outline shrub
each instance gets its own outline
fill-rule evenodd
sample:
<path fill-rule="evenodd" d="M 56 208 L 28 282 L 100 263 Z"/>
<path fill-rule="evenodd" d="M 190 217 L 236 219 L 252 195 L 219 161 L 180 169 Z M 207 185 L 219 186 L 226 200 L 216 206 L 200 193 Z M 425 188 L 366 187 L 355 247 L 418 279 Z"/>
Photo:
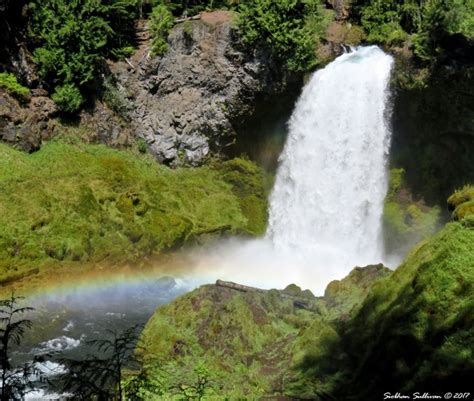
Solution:
<path fill-rule="evenodd" d="M 170 30 L 174 24 L 174 19 L 172 14 L 170 10 L 163 4 L 159 4 L 153 8 L 150 18 L 149 28 L 151 32 L 152 38 L 152 50 L 154 55 L 163 55 L 168 49 L 167 38 Z"/>
<path fill-rule="evenodd" d="M 133 43 L 134 29 L 133 25 L 138 11 L 137 0 L 111 0 L 103 1 L 89 0 L 79 1 L 57 0 L 35 0 L 30 3 L 31 23 L 29 29 L 31 39 L 36 48 L 34 52 L 35 61 L 39 66 L 39 73 L 41 77 L 53 90 L 59 87 L 67 87 L 68 91 L 64 89 L 58 90 L 61 94 L 72 94 L 71 85 L 85 94 L 97 91 L 98 76 L 104 62 L 104 57 L 119 56 L 130 51 L 130 47 Z M 72 96 L 71 101 L 62 102 L 68 110 L 77 109 L 79 96 Z M 63 100 L 71 96 L 63 96 Z"/>
<path fill-rule="evenodd" d="M 57 104 L 59 110 L 68 113 L 74 113 L 78 111 L 83 103 L 84 100 L 80 91 L 74 84 L 65 84 L 65 85 L 57 87 L 52 97 L 53 101 Z"/>
<path fill-rule="evenodd" d="M 356 13 L 359 17 L 362 25 L 369 35 L 367 40 L 389 45 L 399 44 L 411 36 L 415 53 L 422 61 L 433 61 L 443 53 L 442 42 L 445 37 L 457 33 L 469 38 L 474 37 L 474 8 L 472 1 L 466 0 L 429 0 L 421 2 L 414 0 L 395 1 L 377 0 L 358 0 L 355 5 Z"/>
<path fill-rule="evenodd" d="M 270 0 L 250 0 L 240 4 L 238 26 L 242 34 L 242 39 L 245 44 L 252 45 L 261 42 L 270 48 L 276 58 L 287 63 L 289 69 L 295 71 L 304 71 L 313 67 L 317 63 L 315 50 L 317 39 L 317 30 L 321 24 L 314 24 L 314 20 L 320 10 L 316 3 L 299 0 L 283 0 L 278 2 Z"/>
<path fill-rule="evenodd" d="M 124 93 L 118 89 L 115 83 L 110 76 L 104 80 L 104 87 L 103 100 L 112 110 L 125 119 L 129 119 L 129 113 L 131 106 L 129 101 Z"/>
<path fill-rule="evenodd" d="M 4 89 L 11 95 L 21 100 L 25 100 L 29 97 L 30 93 L 29 89 L 19 84 L 15 76 L 12 74 L 5 72 L 0 73 L 0 87 Z"/>

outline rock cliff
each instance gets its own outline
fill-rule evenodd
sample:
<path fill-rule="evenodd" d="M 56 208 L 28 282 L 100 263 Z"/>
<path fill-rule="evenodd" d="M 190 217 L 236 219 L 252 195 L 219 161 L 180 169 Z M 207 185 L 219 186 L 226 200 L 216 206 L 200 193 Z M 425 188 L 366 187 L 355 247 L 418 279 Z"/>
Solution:
<path fill-rule="evenodd" d="M 211 13 L 203 13 L 200 20 L 190 20 L 176 25 L 168 38 L 169 50 L 163 57 L 152 57 L 144 28 L 144 40 L 137 53 L 131 59 L 110 66 L 119 87 L 129 103 L 129 116 L 137 136 L 146 140 L 152 153 L 163 163 L 177 165 L 184 163 L 193 165 L 201 163 L 210 153 L 217 152 L 234 143 L 236 132 L 235 127 L 252 114 L 257 98 L 278 94 L 287 86 L 287 78 L 264 50 L 256 49 L 249 51 L 242 48 L 232 24 L 232 16 L 230 12 L 219 11 Z"/>
<path fill-rule="evenodd" d="M 179 23 L 173 28 L 168 38 L 169 50 L 163 57 L 156 57 L 152 55 L 146 21 L 139 21 L 137 32 L 138 49 L 132 57 L 118 62 L 109 61 L 107 67 L 109 76 L 106 80 L 104 101 L 97 100 L 86 108 L 75 121 L 66 123 L 66 127 L 80 128 L 76 134 L 86 134 L 86 141 L 126 146 L 138 139 L 145 140 L 150 151 L 160 162 L 170 165 L 199 165 L 211 154 L 216 154 L 235 142 L 236 126 L 243 126 L 246 119 L 251 117 L 258 102 L 279 94 L 291 83 L 298 83 L 301 77 L 291 76 L 275 63 L 264 48 L 248 49 L 243 47 L 233 26 L 231 13 L 223 11 L 202 14 L 199 20 L 191 20 Z M 0 139 L 28 151 L 33 151 L 39 148 L 43 140 L 47 140 L 65 130 L 64 122 L 59 120 L 54 106 L 43 89 L 33 89 L 31 103 L 22 105 L 0 90 Z M 22 78 L 22 82 L 31 86 L 30 79 Z M 28 68 L 34 76 L 34 65 L 30 63 Z"/>

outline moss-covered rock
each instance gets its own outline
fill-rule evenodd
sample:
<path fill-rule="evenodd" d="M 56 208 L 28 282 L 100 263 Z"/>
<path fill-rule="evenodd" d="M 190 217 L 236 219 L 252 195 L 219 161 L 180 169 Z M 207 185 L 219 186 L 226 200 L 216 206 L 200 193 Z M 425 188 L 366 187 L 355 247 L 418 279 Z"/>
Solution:
<path fill-rule="evenodd" d="M 452 214 L 453 219 L 461 221 L 466 219 L 469 220 L 474 217 L 474 185 L 465 185 L 462 189 L 457 191 L 452 195 L 448 199 L 448 207 Z"/>
<path fill-rule="evenodd" d="M 246 230 L 250 233 L 256 235 L 260 235 L 264 233 L 266 229 L 268 217 L 267 208 L 267 198 L 269 190 L 269 178 L 262 169 L 248 159 L 237 158 L 220 163 L 215 164 L 215 167 L 225 182 L 229 183 L 232 187 L 232 191 L 238 198 L 242 213 L 247 219 Z"/>
<path fill-rule="evenodd" d="M 425 204 L 423 200 L 415 200 L 412 194 L 409 190 L 405 181 L 405 170 L 400 168 L 395 168 L 390 171 L 389 189 L 385 200 L 383 216 L 385 247 L 388 254 L 404 254 L 415 244 L 421 240 L 427 238 L 435 232 L 440 226 L 440 217 L 441 211 L 439 207 L 430 207 Z"/>
<path fill-rule="evenodd" d="M 393 272 L 381 264 L 377 265 L 370 265 L 363 268 L 359 267 L 354 268 L 347 277 L 341 280 L 336 280 L 329 283 L 325 290 L 324 299 L 330 317 L 336 319 L 346 319 L 354 309 L 361 304 L 374 284 L 387 277 Z"/>
<path fill-rule="evenodd" d="M 326 353 L 310 359 L 313 349 L 307 349 L 308 356 L 306 364 L 301 365 L 304 377 L 312 377 L 311 384 L 323 382 L 325 391 L 338 400 L 362 400 L 373 399 L 388 391 L 396 392 L 431 391 L 467 391 L 468 378 L 474 374 L 474 327 L 473 323 L 474 309 L 474 230 L 458 222 L 450 223 L 434 237 L 416 247 L 394 273 L 373 286 L 362 305 L 350 319 L 335 326 L 338 330 L 325 339 Z"/>
<path fill-rule="evenodd" d="M 226 396 L 230 399 L 257 399 L 266 394 L 279 394 L 288 367 L 290 363 L 293 344 L 300 331 L 309 326 L 317 312 L 299 306 L 295 302 L 297 298 L 276 290 L 266 291 L 246 291 L 215 285 L 204 286 L 185 295 L 168 305 L 160 307 L 148 323 L 142 335 L 143 356 L 146 368 L 150 371 L 150 366 L 158 366 L 164 371 L 175 372 L 167 384 L 171 396 L 173 387 L 179 382 L 184 370 L 203 363 L 213 375 L 213 385 L 209 392 L 209 396 Z"/>
<path fill-rule="evenodd" d="M 242 234 L 253 235 L 261 232 L 266 223 L 266 198 L 262 180 L 263 174 L 256 165 L 247 160 L 235 159 L 212 167 L 188 168 L 173 170 L 159 165 L 149 156 L 128 151 L 119 151 L 98 145 L 68 144 L 61 142 L 50 142 L 39 151 L 29 156 L 5 145 L 0 145 L 0 279 L 9 279 L 42 266 L 65 261 L 83 262 L 110 259 L 130 260 L 171 249 L 191 241 L 198 241 L 201 237 L 214 238 L 224 234 Z M 244 207 L 253 197 L 257 199 L 252 209 Z"/>
<path fill-rule="evenodd" d="M 143 333 L 141 354 L 149 381 L 156 382 L 159 378 L 169 400 L 181 377 L 189 376 L 189 370 L 196 366 L 205 366 L 212 378 L 212 383 L 205 399 L 260 399 L 264 397 L 291 396 L 315 398 L 323 389 L 329 390 L 336 379 L 319 364 L 316 370 L 310 368 L 314 361 L 327 354 L 328 348 L 339 340 L 335 322 L 342 318 L 347 318 L 349 311 L 362 303 L 372 285 L 388 275 L 389 270 L 380 265 L 354 269 L 347 278 L 331 284 L 324 297 L 316 297 L 308 290 L 304 290 L 292 283 L 283 290 L 260 290 L 220 281 L 215 285 L 204 286 L 179 298 L 168 305 L 160 307 L 148 323 Z M 316 371 L 323 374 L 314 382 Z M 347 297 L 347 306 L 340 305 Z M 153 399 L 153 394 L 148 394 L 148 399 Z"/>

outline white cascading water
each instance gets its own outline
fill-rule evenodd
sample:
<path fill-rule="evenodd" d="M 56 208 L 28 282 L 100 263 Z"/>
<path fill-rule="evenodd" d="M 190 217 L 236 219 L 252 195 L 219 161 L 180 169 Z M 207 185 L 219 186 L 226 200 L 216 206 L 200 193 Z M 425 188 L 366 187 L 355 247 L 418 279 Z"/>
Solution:
<path fill-rule="evenodd" d="M 390 131 L 387 125 L 385 115 L 392 58 L 375 46 L 363 47 L 339 57 L 325 68 L 315 73 L 304 89 L 289 123 L 289 136 L 280 160 L 280 165 L 270 203 L 269 229 L 267 234 L 277 249 L 290 251 L 296 255 L 314 255 L 319 252 L 330 253 L 355 265 L 380 261 L 383 254 L 383 245 L 381 235 L 381 218 L 387 187 L 386 165 L 390 141 Z"/>
<path fill-rule="evenodd" d="M 354 266 L 381 262 L 383 257 L 382 224 L 383 203 L 387 188 L 387 162 L 391 136 L 387 121 L 388 86 L 393 59 L 375 46 L 358 48 L 339 57 L 323 69 L 316 72 L 305 87 L 289 122 L 289 135 L 281 157 L 273 191 L 270 198 L 269 227 L 264 238 L 245 242 L 234 240 L 223 244 L 210 252 L 193 257 L 201 283 L 218 278 L 269 288 L 281 288 L 292 282 L 321 294 L 330 280 L 343 278 Z"/>

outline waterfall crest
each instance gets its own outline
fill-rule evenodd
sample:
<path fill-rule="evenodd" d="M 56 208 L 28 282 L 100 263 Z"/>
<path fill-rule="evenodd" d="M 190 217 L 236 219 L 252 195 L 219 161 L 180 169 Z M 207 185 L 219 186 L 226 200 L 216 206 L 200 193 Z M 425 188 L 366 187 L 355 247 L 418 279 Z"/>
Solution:
<path fill-rule="evenodd" d="M 269 225 L 267 236 L 273 243 L 276 250 L 291 252 L 296 255 L 316 257 L 318 253 L 331 254 L 342 262 L 346 259 L 352 266 L 380 261 L 383 255 L 383 245 L 381 231 L 383 203 L 387 188 L 387 161 L 391 135 L 385 116 L 388 93 L 388 85 L 393 59 L 375 46 L 358 48 L 339 57 L 325 68 L 316 72 L 304 89 L 289 123 L 289 135 L 281 158 L 273 192 L 270 199 Z"/>

